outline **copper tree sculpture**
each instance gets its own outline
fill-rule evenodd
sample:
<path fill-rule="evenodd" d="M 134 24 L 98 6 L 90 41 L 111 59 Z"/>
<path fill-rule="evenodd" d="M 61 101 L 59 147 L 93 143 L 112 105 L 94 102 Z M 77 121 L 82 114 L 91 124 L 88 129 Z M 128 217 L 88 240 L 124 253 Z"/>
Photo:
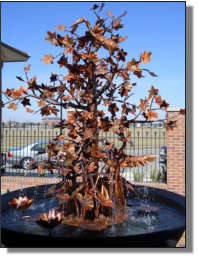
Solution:
<path fill-rule="evenodd" d="M 65 213 L 62 223 L 78 226 L 88 229 L 100 230 L 114 223 L 120 223 L 127 218 L 126 199 L 127 189 L 134 191 L 133 186 L 129 183 L 123 180 L 121 172 L 127 167 L 143 166 L 148 162 L 154 161 L 156 156 L 152 155 L 140 156 L 130 156 L 125 153 L 125 149 L 130 137 L 128 130 L 131 124 L 156 121 L 161 121 L 167 129 L 173 129 L 176 125 L 176 119 L 158 119 L 158 110 L 166 111 L 169 105 L 159 94 L 157 89 L 152 86 L 147 97 L 141 100 L 138 106 L 130 101 L 135 83 L 131 81 L 131 74 L 141 78 L 144 72 L 148 72 L 152 76 L 157 76 L 152 72 L 140 66 L 150 61 L 151 52 L 144 51 L 139 60 L 132 59 L 126 63 L 127 53 L 120 47 L 120 43 L 127 39 L 117 33 L 123 26 L 121 19 L 125 16 L 126 12 L 116 18 L 112 15 L 111 11 L 107 12 L 111 21 L 107 25 L 107 19 L 103 19 L 100 15 L 104 5 L 99 6 L 95 4 L 92 9 L 97 18 L 93 27 L 88 20 L 81 18 L 68 28 L 62 24 L 55 28 L 66 35 L 63 36 L 54 32 L 47 32 L 48 36 L 44 39 L 61 48 L 61 53 L 56 56 L 46 54 L 42 60 L 47 64 L 51 64 L 56 60 L 63 74 L 50 74 L 51 85 L 38 84 L 36 77 L 29 79 L 28 74 L 30 64 L 24 68 L 26 79 L 16 77 L 21 81 L 26 82 L 28 86 L 25 90 L 22 85 L 18 90 L 9 89 L 4 93 L 8 99 L 8 108 L 16 110 L 19 102 L 23 105 L 29 113 L 39 112 L 45 117 L 51 114 L 58 115 L 60 105 L 63 109 L 74 108 L 71 121 L 61 121 L 59 127 L 68 129 L 68 140 L 61 147 L 58 143 L 64 140 L 65 135 L 59 135 L 55 141 L 51 141 L 46 149 L 48 160 L 44 161 L 51 172 L 55 169 L 62 173 L 62 182 L 50 189 L 49 193 L 55 193 L 55 197 L 59 199 L 59 204 Z M 110 131 L 116 134 L 121 144 L 119 148 L 106 139 L 98 140 L 99 131 L 106 132 Z M 31 106 L 30 99 L 37 99 L 39 110 L 34 111 L 27 106 Z M 77 35 L 78 28 L 83 22 L 86 26 L 83 36 Z M 118 118 L 118 102 L 121 107 L 121 117 Z M 102 110 L 102 106 L 107 106 L 109 115 Z M 45 166 L 41 165 L 37 168 L 41 173 Z M 56 162 L 52 161 L 52 157 L 56 158 Z M 120 77 L 121 83 L 116 83 Z M 127 118 L 130 113 L 132 119 Z M 77 177 L 81 182 L 77 183 Z"/>

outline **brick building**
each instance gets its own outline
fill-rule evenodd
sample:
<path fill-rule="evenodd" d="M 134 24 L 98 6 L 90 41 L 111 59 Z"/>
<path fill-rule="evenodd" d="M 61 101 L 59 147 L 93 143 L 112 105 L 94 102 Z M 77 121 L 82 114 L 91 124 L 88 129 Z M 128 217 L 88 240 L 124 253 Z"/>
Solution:
<path fill-rule="evenodd" d="M 42 125 L 45 126 L 52 127 L 52 129 L 55 125 L 60 124 L 58 123 L 62 120 L 60 118 L 56 117 L 44 117 L 42 120 Z"/>
<path fill-rule="evenodd" d="M 72 115 L 75 111 L 75 109 L 74 108 L 71 108 L 67 109 L 67 120 L 70 122 L 75 121 L 72 119 Z M 77 110 L 78 112 L 82 112 L 82 110 L 78 109 Z"/>
<path fill-rule="evenodd" d="M 185 116 L 180 114 L 179 113 L 180 109 L 175 108 L 173 109 L 168 109 L 168 117 L 170 118 L 174 116 L 177 121 L 177 127 L 173 130 L 171 130 L 167 131 L 167 189 L 174 192 L 185 196 L 185 142 Z"/>

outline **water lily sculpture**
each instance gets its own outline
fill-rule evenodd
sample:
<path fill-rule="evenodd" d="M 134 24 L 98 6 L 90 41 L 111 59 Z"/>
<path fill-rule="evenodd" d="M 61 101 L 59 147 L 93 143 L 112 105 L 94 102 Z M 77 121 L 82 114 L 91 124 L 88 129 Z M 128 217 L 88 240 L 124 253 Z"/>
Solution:
<path fill-rule="evenodd" d="M 18 199 L 16 198 L 12 198 L 12 201 L 10 202 L 9 203 L 10 206 L 15 209 L 22 211 L 24 211 L 29 208 L 31 204 L 32 204 L 34 200 L 33 198 L 31 199 L 30 199 L 26 196 L 22 197 L 21 195 Z"/>
<path fill-rule="evenodd" d="M 49 209 L 49 214 L 43 213 L 38 215 L 39 220 L 36 220 L 36 223 L 42 226 L 50 229 L 60 224 L 62 220 L 62 213 L 60 212 L 56 212 L 56 210 L 55 209 L 51 209 L 50 211 Z"/>

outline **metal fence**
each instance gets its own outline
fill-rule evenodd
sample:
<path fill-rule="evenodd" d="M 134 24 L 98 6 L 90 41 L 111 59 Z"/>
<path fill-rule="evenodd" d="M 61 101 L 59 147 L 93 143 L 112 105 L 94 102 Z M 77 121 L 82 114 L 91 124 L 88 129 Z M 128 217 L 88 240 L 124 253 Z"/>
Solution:
<path fill-rule="evenodd" d="M 53 176 L 49 173 L 45 173 L 41 175 L 37 173 L 37 168 L 29 170 L 22 168 L 22 163 L 26 157 L 26 161 L 28 157 L 24 148 L 19 148 L 29 144 L 44 141 L 49 141 L 49 139 L 53 139 L 60 134 L 60 129 L 56 128 L 51 128 L 46 125 L 37 124 L 33 123 L 25 124 L 21 127 L 12 126 L 10 122 L 9 126 L 3 123 L 1 130 L 1 153 L 6 153 L 7 159 L 5 165 L 2 165 L 1 172 L 2 176 L 52 176 L 59 177 L 60 175 L 56 170 Z M 127 144 L 126 153 L 134 156 L 154 154 L 158 155 L 155 161 L 156 162 L 148 163 L 144 167 L 128 168 L 125 169 L 124 174 L 125 178 L 130 181 L 147 182 L 160 182 L 158 181 L 166 182 L 166 156 L 160 156 L 161 147 L 166 145 L 166 130 L 158 124 L 152 123 L 146 124 L 141 124 L 137 127 L 128 129 L 131 133 L 130 139 L 133 144 Z M 107 139 L 111 142 L 114 142 L 118 148 L 121 144 L 116 134 L 110 132 L 100 133 L 98 138 Z M 67 130 L 64 128 L 63 133 L 67 137 Z M 14 159 L 18 159 L 18 164 L 14 164 Z M 8 157 L 11 151 L 13 157 Z"/>

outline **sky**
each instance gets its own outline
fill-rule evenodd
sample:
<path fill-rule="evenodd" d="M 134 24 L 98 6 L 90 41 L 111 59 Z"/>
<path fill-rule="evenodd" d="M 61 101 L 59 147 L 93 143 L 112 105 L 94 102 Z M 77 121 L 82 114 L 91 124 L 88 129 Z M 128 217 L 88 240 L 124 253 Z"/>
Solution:
<path fill-rule="evenodd" d="M 127 15 L 121 19 L 125 27 L 118 32 L 123 36 L 129 36 L 120 46 L 128 53 L 127 57 L 127 61 L 131 61 L 132 57 L 139 59 L 140 54 L 145 51 L 152 52 L 151 61 L 145 67 L 159 76 L 157 77 L 152 77 L 148 74 L 140 80 L 135 76 L 131 76 L 131 81 L 137 83 L 131 102 L 138 104 L 140 98 L 144 99 L 148 95 L 148 91 L 152 85 L 159 90 L 160 95 L 169 103 L 171 108 L 185 108 L 185 2 L 106 2 L 100 16 L 108 17 L 105 13 L 110 10 L 115 17 L 120 16 L 126 9 Z M 24 77 L 23 69 L 26 65 L 31 64 L 31 69 L 29 73 L 30 78 L 36 75 L 38 82 L 49 83 L 50 74 L 58 72 L 66 75 L 66 71 L 63 67 L 59 72 L 57 62 L 52 65 L 47 65 L 40 60 L 46 54 L 59 53 L 58 48 L 51 45 L 50 42 L 43 40 L 47 35 L 47 31 L 55 32 L 55 26 L 61 24 L 68 27 L 81 17 L 88 19 L 93 26 L 96 17 L 90 9 L 95 2 L 5 2 L 1 4 L 1 39 L 4 43 L 26 52 L 31 56 L 27 62 L 5 63 L 2 70 L 2 86 L 3 92 L 8 88 L 18 89 L 23 84 L 15 78 L 18 76 Z M 22 122 L 40 122 L 42 118 L 38 113 L 34 115 L 26 112 L 22 105 L 15 111 L 3 107 L 2 117 L 4 122 L 11 120 Z M 65 111 L 62 117 L 66 117 Z M 35 104 L 31 108 L 36 108 Z M 108 20 L 112 20 L 109 16 Z"/>

